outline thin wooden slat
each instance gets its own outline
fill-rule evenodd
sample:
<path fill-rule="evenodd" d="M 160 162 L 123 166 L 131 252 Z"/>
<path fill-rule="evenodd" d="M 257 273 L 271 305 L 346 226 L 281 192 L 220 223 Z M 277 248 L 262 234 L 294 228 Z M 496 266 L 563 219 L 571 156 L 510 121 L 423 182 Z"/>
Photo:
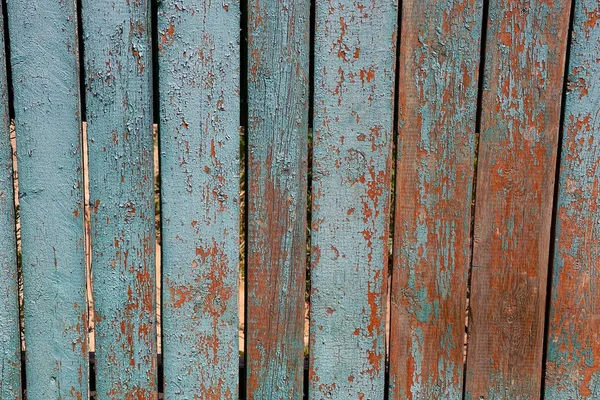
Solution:
<path fill-rule="evenodd" d="M 360 4 L 346 0 L 316 3 L 314 102 L 314 123 L 312 209 L 310 368 L 310 399 L 339 398 L 383 399 L 384 394 L 385 354 L 385 320 L 390 202 L 389 198 L 392 170 L 392 135 L 398 7 L 397 1 L 390 0 Z"/>
<path fill-rule="evenodd" d="M 96 323 L 96 382 L 98 399 L 154 399 L 157 394 L 155 302 L 155 247 L 153 177 L 153 153 L 150 18 L 150 1 L 82 0 L 82 11 L 85 51 L 85 65 L 87 100 L 87 134 L 88 138 L 92 244 L 92 268 Z"/>
<path fill-rule="evenodd" d="M 307 165 L 310 1 L 306 0 L 249 0 L 248 6 L 248 206 L 247 316 L 246 320 L 247 398 L 252 399 L 275 398 L 302 399 L 304 303 L 306 241 Z"/>
<path fill-rule="evenodd" d="M 10 128 L 9 99 L 4 38 L 6 33 L 4 29 L 3 7 L 0 2 L 0 112 L 1 116 L 0 135 L 0 297 L 2 301 L 0 305 L 0 399 L 21 399 L 21 348 L 19 322 L 17 273 L 17 254 L 15 230 L 15 211 L 13 181 L 12 149 L 10 141 Z"/>
<path fill-rule="evenodd" d="M 189 394 L 205 399 L 238 399 L 238 309 L 239 209 L 239 36 L 239 3 L 206 2 L 198 0 L 169 0 L 158 3 L 160 122 L 161 158 L 161 194 L 163 289 L 162 329 L 163 335 L 163 357 L 166 398 Z"/>
<path fill-rule="evenodd" d="M 545 398 L 550 399 L 600 399 L 600 321 L 598 317 L 600 298 L 598 268 L 600 264 L 600 226 L 598 222 L 600 206 L 600 58 L 600 3 L 594 0 L 575 0 L 572 40 L 568 70 L 568 90 L 566 95 L 565 112 L 557 206 L 556 235 L 547 356 L 547 367 L 545 381 Z"/>
<path fill-rule="evenodd" d="M 475 130 L 478 87 L 479 49 L 482 20 L 482 0 L 450 1 L 411 1 L 403 1 L 399 80 L 398 156 L 396 180 L 395 247 L 391 297 L 390 370 L 390 397 L 394 399 L 461 399 L 463 390 L 463 354 L 467 280 L 470 261 L 471 204 L 475 149 Z"/>
<path fill-rule="evenodd" d="M 538 398 L 540 394 L 548 263 L 561 93 L 570 5 L 570 0 L 527 0 L 522 2 L 495 0 L 490 2 L 482 103 L 480 152 L 478 169 L 473 259 L 470 332 L 466 383 L 466 398 L 499 398 L 522 399 Z"/>
<path fill-rule="evenodd" d="M 7 13 L 9 18 L 17 143 L 24 293 L 27 393 L 28 399 L 72 399 L 87 398 L 88 390 L 87 324 L 85 284 L 84 223 L 81 128 L 76 0 L 57 2 L 22 0 L 8 1 Z"/>

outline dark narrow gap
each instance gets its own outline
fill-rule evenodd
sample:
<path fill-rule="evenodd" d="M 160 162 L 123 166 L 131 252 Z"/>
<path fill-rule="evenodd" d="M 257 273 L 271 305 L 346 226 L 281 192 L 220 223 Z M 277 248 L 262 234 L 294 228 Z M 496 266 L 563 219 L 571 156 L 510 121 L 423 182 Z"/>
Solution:
<path fill-rule="evenodd" d="M 163 325 L 162 320 L 164 308 L 162 298 L 163 279 L 162 268 L 162 247 L 161 186 L 161 169 L 160 150 L 161 146 L 160 135 L 160 108 L 158 44 L 158 0 L 150 0 L 150 18 L 151 30 L 150 34 L 152 57 L 152 83 L 153 129 L 153 140 L 154 168 L 155 233 L 157 250 L 155 255 L 159 257 L 160 261 L 156 263 L 156 268 L 160 268 L 160 274 L 157 279 L 157 312 L 160 311 L 160 316 L 156 315 L 157 331 L 157 387 L 159 395 L 164 393 L 163 358 L 162 333 Z M 159 340 L 161 345 L 161 350 L 158 351 Z M 160 335 L 158 328 L 160 326 Z M 160 289 L 158 286 L 160 282 Z"/>
<path fill-rule="evenodd" d="M 556 233 L 556 222 L 557 206 L 559 191 L 560 166 L 562 153 L 562 145 L 564 134 L 564 125 L 566 109 L 566 97 L 568 90 L 570 72 L 569 67 L 571 52 L 572 35 L 574 24 L 575 4 L 575 0 L 572 0 L 570 6 L 569 25 L 567 34 L 566 49 L 563 70 L 563 81 L 561 99 L 561 106 L 557 144 L 557 149 L 555 170 L 554 189 L 551 223 L 550 242 L 548 264 L 547 285 L 545 311 L 544 326 L 544 334 L 541 373 L 540 390 L 540 399 L 544 400 L 545 396 L 545 384 L 544 386 L 546 372 L 547 352 L 549 332 L 553 275 L 553 270 Z"/>
<path fill-rule="evenodd" d="M 482 11 L 482 24 L 480 44 L 480 59 L 478 77 L 478 93 L 476 111 L 476 116 L 475 131 L 478 135 L 481 131 L 481 126 L 482 108 L 483 96 L 484 82 L 485 64 L 486 44 L 488 29 L 489 7 L 489 0 L 483 0 Z"/>
<path fill-rule="evenodd" d="M 76 29 L 78 52 L 78 63 L 80 106 L 80 116 L 82 125 L 81 130 L 82 135 L 81 139 L 83 179 L 84 205 L 85 254 L 86 274 L 86 292 L 88 336 L 88 349 L 91 331 L 90 323 L 93 319 L 94 312 L 93 307 L 93 288 L 91 276 L 91 238 L 89 212 L 89 185 L 88 178 L 89 164 L 87 141 L 87 133 L 86 116 L 87 112 L 86 103 L 86 99 L 87 93 L 86 89 L 85 50 L 85 46 L 83 30 L 82 13 L 82 0 L 76 0 L 76 12 L 77 24 Z M 95 353 L 90 350 L 89 355 L 89 368 L 88 368 L 90 396 L 94 396 L 96 389 Z"/>
<path fill-rule="evenodd" d="M 401 37 L 402 17 L 402 1 L 400 1 L 398 6 L 397 19 L 397 31 L 395 47 L 395 74 L 393 90 L 394 90 L 394 100 L 392 130 L 392 150 L 390 193 L 390 209 L 389 232 L 388 239 L 389 243 L 388 262 L 388 277 L 386 296 L 387 294 L 386 305 L 386 318 L 389 323 L 389 330 L 387 331 L 384 387 L 384 400 L 389 399 L 390 371 L 390 346 L 392 331 L 392 323 L 391 300 L 393 284 L 394 257 L 395 253 L 394 248 L 395 226 L 396 194 L 397 160 L 399 133 L 399 111 L 400 72 Z"/>
<path fill-rule="evenodd" d="M 313 150 L 314 128 L 313 124 L 314 116 L 314 77 L 315 73 L 314 68 L 315 40 L 316 18 L 316 0 L 310 0 L 309 41 L 309 88 L 308 111 L 307 166 L 307 193 L 306 222 L 307 226 L 306 239 L 306 255 L 305 280 L 306 284 L 305 291 L 305 307 L 307 307 L 305 314 L 307 318 L 309 337 L 310 338 L 311 296 L 312 281 L 311 276 L 312 259 L 311 255 L 312 243 L 312 178 Z M 310 362 L 310 339 L 304 350 L 304 363 L 306 371 Z M 304 399 L 308 398 L 309 386 L 309 381 L 306 373 L 303 382 L 303 387 Z"/>
<path fill-rule="evenodd" d="M 466 309 L 465 332 L 464 343 L 463 384 L 462 399 L 465 400 L 466 392 L 468 351 L 469 335 L 469 323 L 471 316 L 471 292 L 473 263 L 475 224 L 476 198 L 478 170 L 478 161 L 481 130 L 482 107 L 485 76 L 485 64 L 486 48 L 488 32 L 489 4 L 489 0 L 483 0 L 482 11 L 482 22 L 480 42 L 480 54 L 478 70 L 478 90 L 476 110 L 474 149 L 473 172 L 471 192 L 470 229 L 470 257 L 467 277 L 466 300 Z"/>
<path fill-rule="evenodd" d="M 23 288 L 22 263 L 20 240 L 20 209 L 18 201 L 19 196 L 18 181 L 18 171 L 16 153 L 16 141 L 14 99 L 14 95 L 12 81 L 12 74 L 9 31 L 7 4 L 7 0 L 1 0 L 3 24 L 5 61 L 6 75 L 6 80 L 8 95 L 9 125 L 9 137 L 11 148 L 12 171 L 13 183 L 13 204 L 15 236 L 15 249 L 17 257 L 17 274 L 19 337 L 19 342 L 21 353 L 21 388 L 23 396 L 26 396 L 26 364 L 24 334 L 24 314 L 22 298 Z"/>
<path fill-rule="evenodd" d="M 240 93 L 239 97 L 240 103 L 240 113 L 239 117 L 240 131 L 240 189 L 243 194 L 240 199 L 243 203 L 241 207 L 240 225 L 240 259 L 241 269 L 240 274 L 243 279 L 243 287 L 244 295 L 243 310 L 240 312 L 244 315 L 243 338 L 243 351 L 240 357 L 239 384 L 239 394 L 238 396 L 241 400 L 246 398 L 247 356 L 248 294 L 248 286 L 247 282 L 248 272 L 248 213 L 249 209 L 248 182 L 248 92 L 247 77 L 248 45 L 247 41 L 248 33 L 248 17 L 247 8 L 248 4 L 247 0 L 240 0 L 240 35 L 239 42 L 240 54 L 239 77 Z"/>
<path fill-rule="evenodd" d="M 77 24 L 78 55 L 79 77 L 80 101 L 80 111 L 82 123 L 86 121 L 87 106 L 86 103 L 86 94 L 84 59 L 84 38 L 83 34 L 82 9 L 82 4 L 81 0 L 76 0 Z"/>
<path fill-rule="evenodd" d="M 7 0 L 2 0 L 2 15 L 3 19 L 4 39 L 6 70 L 6 75 L 8 91 L 9 116 L 12 121 L 15 117 L 14 102 L 14 95 L 12 81 L 12 71 L 10 59 L 10 43 L 8 21 Z"/>

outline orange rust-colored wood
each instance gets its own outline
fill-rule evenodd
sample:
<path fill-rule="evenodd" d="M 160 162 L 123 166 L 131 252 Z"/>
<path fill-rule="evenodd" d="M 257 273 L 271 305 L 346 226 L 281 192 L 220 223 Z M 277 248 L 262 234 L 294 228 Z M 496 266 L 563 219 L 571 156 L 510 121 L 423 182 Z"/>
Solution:
<path fill-rule="evenodd" d="M 307 151 L 308 126 L 309 40 L 309 18 L 310 2 L 306 0 L 250 0 L 248 4 L 248 195 L 247 329 L 246 333 L 247 399 L 302 399 L 305 266 L 306 251 Z"/>
<path fill-rule="evenodd" d="M 539 0 L 516 1 L 498 0 L 490 2 L 486 48 L 477 187 L 473 259 L 470 331 L 466 384 L 466 398 L 501 398 L 522 399 L 537 398 L 540 394 L 546 294 L 557 144 L 570 0 L 545 1 Z"/>
<path fill-rule="evenodd" d="M 471 250 L 470 240 L 472 187 L 476 139 L 475 132 L 478 85 L 479 49 L 482 19 L 482 0 L 450 1 L 411 1 L 403 1 L 398 82 L 399 99 L 394 261 L 391 295 L 390 365 L 390 397 L 394 399 L 460 399 L 463 391 L 463 352 L 467 281 Z"/>

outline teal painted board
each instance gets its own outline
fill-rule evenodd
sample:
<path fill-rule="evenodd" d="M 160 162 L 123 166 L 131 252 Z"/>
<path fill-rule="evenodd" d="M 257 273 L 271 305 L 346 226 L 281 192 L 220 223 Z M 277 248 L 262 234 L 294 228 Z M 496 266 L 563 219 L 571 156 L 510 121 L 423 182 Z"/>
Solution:
<path fill-rule="evenodd" d="M 84 56 L 86 86 L 87 126 L 91 216 L 92 268 L 95 309 L 97 399 L 155 399 L 157 394 L 155 235 L 154 221 L 153 174 L 152 81 L 151 22 L 150 1 L 82 0 L 82 17 L 85 49 Z"/>
<path fill-rule="evenodd" d="M 238 2 L 206 2 L 198 0 L 169 0 L 158 3 L 158 61 L 160 112 L 162 254 L 162 342 L 165 388 L 165 397 L 173 398 L 238 399 L 239 362 L 238 349 L 239 205 L 239 129 L 240 104 L 239 87 L 240 52 L 239 43 L 240 11 Z"/>
<path fill-rule="evenodd" d="M 17 143 L 24 301 L 27 390 L 27 399 L 71 399 L 88 398 L 87 318 L 86 298 L 82 150 L 82 128 L 80 110 L 77 17 L 75 0 L 55 2 L 23 0 L 8 1 L 7 10 L 10 28 L 11 58 Z"/>
<path fill-rule="evenodd" d="M 470 306 L 469 335 L 466 374 L 466 399 L 495 398 L 526 399 L 539 398 L 541 386 L 547 283 L 558 135 L 570 9 L 570 0 L 526 0 L 520 1 L 494 0 L 489 2 L 482 97 L 481 128 L 478 158 Z"/>
<path fill-rule="evenodd" d="M 303 346 L 306 243 L 307 162 L 309 75 L 309 34 L 310 0 L 249 0 L 248 5 L 248 149 L 247 284 L 246 337 L 247 399 L 301 399 L 303 379 Z"/>
<path fill-rule="evenodd" d="M 390 369 L 390 398 L 395 399 L 462 399 L 466 296 L 471 249 L 471 207 L 476 138 L 475 133 L 483 2 L 479 0 L 451 1 L 421 1 L 407 0 L 402 3 L 401 42 L 398 77 L 399 105 L 395 213 L 394 264 L 391 294 Z"/>
<path fill-rule="evenodd" d="M 309 394 L 311 399 L 346 399 L 350 398 L 383 399 L 386 354 L 385 328 L 388 247 L 392 166 L 393 124 L 398 5 L 396 0 L 361 3 L 344 0 L 316 3 L 314 86 L 314 128 L 312 184 L 312 217 L 310 319 L 310 377 Z"/>
<path fill-rule="evenodd" d="M 600 265 L 600 226 L 598 222 L 600 206 L 600 61 L 600 3 L 594 0 L 574 0 L 573 28 L 568 69 L 568 79 L 563 126 L 563 133 L 556 213 L 556 226 L 553 274 L 552 281 L 545 383 L 545 398 L 550 399 L 600 399 L 600 322 L 598 318 L 600 299 L 600 277 L 597 270 Z"/>
<path fill-rule="evenodd" d="M 0 399 L 21 399 L 21 348 L 19 322 L 17 271 L 17 254 L 15 228 L 15 212 L 13 178 L 12 151 L 10 140 L 10 126 L 9 103 L 5 48 L 5 38 L 4 21 L 2 15 L 2 4 L 0 4 L 0 110 L 1 117 L 0 134 L 0 296 L 3 300 L 0 306 Z"/>

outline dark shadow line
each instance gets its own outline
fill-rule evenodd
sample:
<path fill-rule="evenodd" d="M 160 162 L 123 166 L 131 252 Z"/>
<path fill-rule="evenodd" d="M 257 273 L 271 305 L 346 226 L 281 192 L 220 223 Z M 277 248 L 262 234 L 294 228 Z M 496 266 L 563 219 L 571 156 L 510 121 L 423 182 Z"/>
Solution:
<path fill-rule="evenodd" d="M 544 326 L 543 347 L 541 371 L 540 392 L 540 399 L 544 400 L 545 396 L 545 381 L 550 320 L 551 303 L 555 248 L 558 197 L 560 188 L 560 168 L 562 153 L 562 146 L 564 134 L 566 107 L 566 98 L 568 90 L 569 80 L 569 66 L 571 55 L 572 34 L 574 26 L 575 0 L 571 0 L 569 20 L 569 25 L 567 35 L 564 65 L 563 66 L 563 81 L 561 97 L 559 128 L 557 142 L 557 148 L 555 169 L 553 199 L 548 264 Z"/>

